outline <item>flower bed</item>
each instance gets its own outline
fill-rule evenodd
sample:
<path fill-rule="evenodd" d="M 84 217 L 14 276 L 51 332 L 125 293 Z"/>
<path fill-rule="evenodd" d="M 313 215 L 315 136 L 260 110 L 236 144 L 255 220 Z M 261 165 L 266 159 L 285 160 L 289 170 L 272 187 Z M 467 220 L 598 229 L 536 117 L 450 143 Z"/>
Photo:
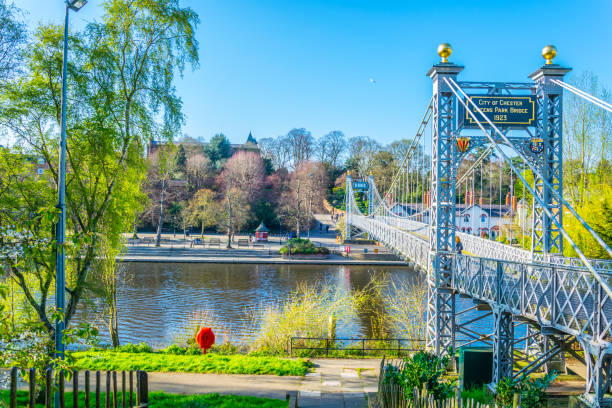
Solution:
<path fill-rule="evenodd" d="M 293 258 L 294 255 L 301 256 L 308 256 L 304 259 L 317 258 L 327 258 L 329 254 L 329 249 L 325 247 L 318 247 L 311 241 L 307 239 L 293 238 L 286 242 L 288 243 L 285 246 L 281 247 L 279 253 L 284 256 L 288 256 L 290 254 Z"/>

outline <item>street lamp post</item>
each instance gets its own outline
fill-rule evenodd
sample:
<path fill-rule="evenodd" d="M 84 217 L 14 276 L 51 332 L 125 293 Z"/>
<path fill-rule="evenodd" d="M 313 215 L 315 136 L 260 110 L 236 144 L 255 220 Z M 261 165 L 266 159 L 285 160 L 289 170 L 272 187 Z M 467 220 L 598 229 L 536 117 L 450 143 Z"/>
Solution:
<path fill-rule="evenodd" d="M 61 133 L 60 140 L 58 188 L 58 203 L 57 207 L 60 211 L 60 215 L 56 228 L 56 309 L 62 313 L 65 313 L 65 250 L 66 208 L 65 197 L 66 175 L 66 136 L 67 80 L 68 37 L 69 10 L 79 11 L 87 2 L 87 0 L 66 0 L 65 4 L 66 8 L 65 13 L 64 38 L 62 77 Z M 63 317 L 58 317 L 55 323 L 55 342 L 56 358 L 64 359 L 64 346 L 63 339 L 64 321 Z M 59 394 L 56 393 L 56 406 L 59 406 Z"/>

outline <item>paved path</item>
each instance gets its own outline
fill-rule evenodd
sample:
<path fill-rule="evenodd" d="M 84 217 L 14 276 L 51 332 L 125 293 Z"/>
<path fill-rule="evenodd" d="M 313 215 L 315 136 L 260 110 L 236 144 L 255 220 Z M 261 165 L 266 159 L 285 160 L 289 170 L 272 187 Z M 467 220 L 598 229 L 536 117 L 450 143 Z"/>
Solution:
<path fill-rule="evenodd" d="M 280 399 L 284 399 L 287 391 L 297 391 L 300 408 L 316 407 L 343 408 L 362 408 L 367 407 L 367 393 L 377 391 L 377 378 L 380 360 L 376 359 L 314 359 L 315 371 L 303 377 L 246 375 L 228 375 L 177 373 L 149 373 L 149 387 L 151 391 L 160 391 L 189 394 L 208 393 L 247 395 Z"/>

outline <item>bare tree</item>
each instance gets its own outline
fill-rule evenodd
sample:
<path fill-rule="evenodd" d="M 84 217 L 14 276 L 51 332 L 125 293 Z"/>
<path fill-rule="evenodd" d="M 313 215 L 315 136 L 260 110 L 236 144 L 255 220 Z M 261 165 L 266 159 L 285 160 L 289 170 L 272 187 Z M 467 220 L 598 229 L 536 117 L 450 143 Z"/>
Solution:
<path fill-rule="evenodd" d="M 343 154 L 346 150 L 346 139 L 343 132 L 336 130 L 334 130 L 321 137 L 317 142 L 317 156 L 318 160 L 331 166 L 338 167 Z"/>
<path fill-rule="evenodd" d="M 294 168 L 298 167 L 301 162 L 310 160 L 314 150 L 314 139 L 309 131 L 303 128 L 294 128 L 287 134 L 286 139 L 289 145 L 292 158 L 292 164 Z"/>
<path fill-rule="evenodd" d="M 186 167 L 186 174 L 190 187 L 195 190 L 199 190 L 205 185 L 212 168 L 212 164 L 209 158 L 203 154 L 197 154 L 187 158 Z"/>
<path fill-rule="evenodd" d="M 281 210 L 283 217 L 284 224 L 289 228 L 295 226 L 299 235 L 302 226 L 305 225 L 309 228 L 308 221 L 312 219 L 312 214 L 316 211 L 321 211 L 328 184 L 328 177 L 324 166 L 319 162 L 302 162 L 290 176 L 287 181 L 286 185 L 281 197 Z"/>
<path fill-rule="evenodd" d="M 361 176 L 367 175 L 371 168 L 373 158 L 381 148 L 380 144 L 374 140 L 366 136 L 351 137 L 348 142 L 349 146 L 349 155 L 350 159 L 355 165 L 357 170 Z"/>
<path fill-rule="evenodd" d="M 239 151 L 229 158 L 225 164 L 223 172 L 219 175 L 220 181 L 224 187 L 224 197 L 225 211 L 224 218 L 228 236 L 227 247 L 231 248 L 232 237 L 235 233 L 247 220 L 250 207 L 250 203 L 260 196 L 265 174 L 265 166 L 261 157 L 255 152 Z"/>

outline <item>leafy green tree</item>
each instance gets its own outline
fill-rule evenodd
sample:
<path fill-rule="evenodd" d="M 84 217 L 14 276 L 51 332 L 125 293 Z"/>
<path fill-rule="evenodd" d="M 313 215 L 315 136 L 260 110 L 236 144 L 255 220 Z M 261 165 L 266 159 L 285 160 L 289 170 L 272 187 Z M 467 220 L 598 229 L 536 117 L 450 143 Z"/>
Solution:
<path fill-rule="evenodd" d="M 223 133 L 219 133 L 214 135 L 208 145 L 206 146 L 205 151 L 209 158 L 216 166 L 218 168 L 222 167 L 225 160 L 231 156 L 231 146 L 230 142 Z"/>
<path fill-rule="evenodd" d="M 203 236 L 205 228 L 217 225 L 221 221 L 219 216 L 220 210 L 219 205 L 215 200 L 216 193 L 209 189 L 199 189 L 189 203 L 187 207 L 186 206 L 188 216 L 187 218 L 191 224 L 200 224 L 201 228 L 201 236 Z"/>
<path fill-rule="evenodd" d="M 22 11 L 13 4 L 7 3 L 7 0 L 0 0 L 0 87 L 8 80 L 19 73 L 21 60 L 20 55 L 26 42 L 26 28 L 24 23 L 19 18 Z"/>
<path fill-rule="evenodd" d="M 129 229 L 143 200 L 140 188 L 144 178 L 143 147 L 152 135 L 158 140 L 177 132 L 183 119 L 180 100 L 176 95 L 173 84 L 176 73 L 182 71 L 186 63 L 197 65 L 198 57 L 194 30 L 199 18 L 190 8 L 180 8 L 178 0 L 108 0 L 103 3 L 104 13 L 101 21 L 89 23 L 83 33 L 72 33 L 70 43 L 67 135 L 68 139 L 67 202 L 67 307 L 63 312 L 65 323 L 69 325 L 79 303 L 92 287 L 100 284 L 94 278 L 98 259 L 106 246 L 115 250 L 122 245 L 121 234 Z M 0 163 L 0 173 L 11 186 L 1 198 L 0 208 L 11 221 L 0 222 L 14 233 L 4 238 L 2 262 L 12 273 L 49 338 L 54 336 L 54 310 L 49 305 L 55 274 L 54 238 L 51 233 L 57 210 L 50 206 L 55 200 L 55 187 L 58 180 L 57 161 L 60 102 L 63 31 L 60 26 L 40 26 L 24 57 L 26 71 L 19 79 L 11 82 L 2 96 L 4 114 L 0 121 L 17 139 L 16 147 L 22 147 Z M 26 178 L 28 170 L 12 164 L 26 153 L 41 157 L 49 164 L 49 171 L 43 176 L 21 184 L 13 181 Z M 19 252 L 10 257 L 11 248 Z"/>
<path fill-rule="evenodd" d="M 181 143 L 178 147 L 177 151 L 174 158 L 175 163 L 174 163 L 176 171 L 181 173 L 183 176 L 186 172 L 186 168 L 187 160 L 185 151 L 184 147 Z"/>

